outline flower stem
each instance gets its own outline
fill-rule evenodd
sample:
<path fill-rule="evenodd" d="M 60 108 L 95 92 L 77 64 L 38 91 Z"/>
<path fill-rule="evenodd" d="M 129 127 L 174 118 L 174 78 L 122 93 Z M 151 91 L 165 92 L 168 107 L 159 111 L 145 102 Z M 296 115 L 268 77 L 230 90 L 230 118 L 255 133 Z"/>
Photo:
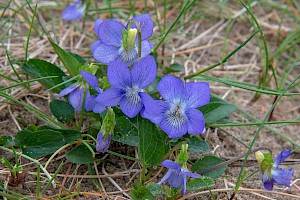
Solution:
<path fill-rule="evenodd" d="M 128 30 L 129 30 L 132 23 L 134 23 L 136 25 L 138 38 L 138 58 L 141 58 L 142 48 L 141 50 L 142 42 L 141 33 L 141 29 L 140 25 L 137 21 L 133 20 L 130 20 L 128 24 Z"/>

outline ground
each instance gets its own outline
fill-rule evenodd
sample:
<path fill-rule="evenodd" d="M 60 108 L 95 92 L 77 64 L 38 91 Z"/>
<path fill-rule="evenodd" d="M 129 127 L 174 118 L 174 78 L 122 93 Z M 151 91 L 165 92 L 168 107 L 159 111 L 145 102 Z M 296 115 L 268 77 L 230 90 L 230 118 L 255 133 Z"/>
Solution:
<path fill-rule="evenodd" d="M 220 2 L 202 1 L 196 3 L 178 22 L 167 38 L 162 48 L 157 51 L 160 61 L 160 71 L 171 64 L 178 63 L 185 67 L 184 72 L 176 74 L 182 76 L 194 73 L 220 61 L 248 38 L 256 29 L 252 19 L 239 1 Z M 83 192 L 79 199 L 99 199 L 104 196 L 111 199 L 128 199 L 133 182 L 139 175 L 141 168 L 140 164 L 111 154 L 97 154 L 97 158 L 104 160 L 93 165 L 96 175 L 90 176 L 85 165 L 78 165 L 67 162 L 64 150 L 56 156 L 46 169 L 53 174 L 61 162 L 65 163 L 56 180 L 58 187 L 51 187 L 43 194 L 46 199 L 61 193 Z M 300 72 L 299 61 L 299 3 L 291 1 L 256 1 L 251 3 L 251 9 L 264 33 L 268 47 L 270 64 L 267 87 L 276 90 L 276 81 L 272 75 L 272 66 L 275 70 L 278 81 L 284 80 L 280 89 L 285 89 Z M 86 57 L 89 61 L 94 62 L 89 47 L 97 39 L 92 27 L 96 18 L 109 19 L 108 5 L 104 3 L 92 4 L 91 9 L 85 19 L 74 23 L 62 21 L 59 15 L 68 2 L 54 1 L 38 1 L 37 13 L 41 22 L 53 40 L 57 42 L 62 48 Z M 21 79 L 25 80 L 26 76 L 21 70 L 18 64 L 25 57 L 25 46 L 33 12 L 26 6 L 15 14 L 15 10 L 26 2 L 14 0 L 7 10 L 2 9 L 8 5 L 6 1 L 1 1 L 1 36 L 0 63 L 1 75 L 17 79 L 12 67 L 17 71 Z M 203 74 L 217 78 L 223 78 L 258 85 L 265 68 L 265 53 L 261 35 L 257 34 L 225 63 Z M 261 94 L 257 100 L 254 99 L 255 92 L 210 80 L 211 92 L 239 107 L 229 118 L 235 122 L 259 122 L 264 119 L 275 99 L 275 95 Z M 300 151 L 300 130 L 299 123 L 294 123 L 266 125 L 260 132 L 253 147 L 269 147 L 275 156 L 283 149 L 295 150 L 282 167 L 294 169 L 293 181 L 300 177 Z M 212 149 L 209 153 L 228 160 L 245 153 L 259 126 L 238 126 L 236 127 L 207 127 L 207 132 L 199 137 L 207 141 Z M 0 134 L 13 136 L 27 124 L 43 125 L 44 123 L 21 105 L 1 96 L 0 101 Z M 235 199 L 299 199 L 300 190 L 296 183 L 289 188 L 275 186 L 272 192 L 265 191 L 257 173 L 244 180 Z M 229 199 L 238 177 L 243 159 L 230 164 L 224 176 L 218 179 L 215 186 L 209 190 L 190 192 L 180 199 Z M 48 92 L 38 82 L 30 83 L 30 89 L 20 86 L 4 91 L 14 98 L 34 107 L 51 116 L 48 102 L 59 97 Z M 42 31 L 41 27 L 35 19 L 29 42 L 28 57 L 43 59 L 60 66 L 62 65 Z M 30 198 L 36 196 L 36 164 L 26 159 L 20 157 L 20 161 L 27 174 L 24 182 L 15 187 L 7 186 L 9 171 L 1 166 L 0 177 L 9 190 L 23 194 Z M 299 121 L 299 95 L 283 97 L 276 106 L 269 121 Z M 136 13 L 149 12 L 156 25 L 151 41 L 156 45 L 160 38 L 160 23 L 163 27 L 163 3 L 159 2 L 157 13 L 154 1 L 147 1 L 146 10 L 144 1 L 130 1 Z M 127 1 L 112 1 L 113 16 L 125 22 L 133 14 Z M 168 28 L 177 17 L 182 6 L 181 2 L 166 1 L 166 27 Z M 110 148 L 115 152 L 136 157 L 138 152 L 135 148 L 113 143 Z M 250 174 L 257 169 L 257 163 L 251 153 L 246 166 Z M 157 167 L 154 171 L 151 181 L 157 182 L 163 176 L 164 169 Z M 15 83 L 3 77 L 0 83 L 1 89 Z M 300 93 L 299 79 L 297 85 L 287 92 Z M 1 154 L 12 160 L 14 155 L 0 149 Z M 282 45 L 294 32 L 296 37 L 286 45 Z M 50 156 L 46 156 L 38 160 L 43 166 Z M 191 159 L 195 161 L 203 154 L 192 154 Z M 96 188 L 92 181 L 100 182 L 100 188 Z M 43 181 L 47 181 L 46 176 L 41 176 Z M 6 49 L 11 60 L 7 60 Z M 285 73 L 293 67 L 291 73 Z M 35 4 L 31 4 L 34 10 Z M 283 47 L 284 51 L 278 51 Z"/>

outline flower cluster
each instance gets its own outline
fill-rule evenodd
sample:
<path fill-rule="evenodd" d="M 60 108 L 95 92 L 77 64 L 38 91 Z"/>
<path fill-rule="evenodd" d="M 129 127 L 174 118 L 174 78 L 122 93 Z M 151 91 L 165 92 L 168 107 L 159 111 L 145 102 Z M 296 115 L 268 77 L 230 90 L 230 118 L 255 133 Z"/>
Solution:
<path fill-rule="evenodd" d="M 283 150 L 273 161 L 271 154 L 269 153 L 265 153 L 265 154 L 259 151 L 255 152 L 255 156 L 257 160 L 260 165 L 260 177 L 263 183 L 266 190 L 272 190 L 273 188 L 274 183 L 276 183 L 279 185 L 284 185 L 288 187 L 289 187 L 292 179 L 293 169 L 286 170 L 278 167 L 280 163 L 281 163 L 290 156 L 290 151 L 288 150 Z"/>

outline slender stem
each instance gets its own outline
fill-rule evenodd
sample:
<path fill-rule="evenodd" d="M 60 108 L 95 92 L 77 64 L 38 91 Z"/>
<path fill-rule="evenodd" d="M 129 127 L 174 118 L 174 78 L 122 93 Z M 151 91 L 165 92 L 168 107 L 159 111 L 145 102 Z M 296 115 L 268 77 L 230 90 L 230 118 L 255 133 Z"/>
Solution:
<path fill-rule="evenodd" d="M 242 165 L 238 178 L 236 185 L 233 192 L 234 192 L 232 196 L 234 196 L 238 190 L 239 188 L 239 186 L 242 180 L 242 176 L 248 157 L 251 152 L 251 150 L 260 132 L 267 120 L 270 114 L 277 104 L 288 90 L 290 89 L 294 82 L 299 79 L 300 75 L 300 73 L 292 82 L 282 93 L 274 103 L 271 107 L 261 123 L 261 124 L 258 129 L 253 138 L 250 145 L 249 144 L 249 148 L 245 156 L 245 158 Z"/>
<path fill-rule="evenodd" d="M 140 25 L 137 21 L 133 20 L 130 20 L 128 24 L 128 30 L 130 30 L 130 27 L 133 22 L 135 24 L 137 28 L 138 40 L 138 58 L 141 58 L 142 48 L 142 42 L 141 33 L 141 29 Z"/>

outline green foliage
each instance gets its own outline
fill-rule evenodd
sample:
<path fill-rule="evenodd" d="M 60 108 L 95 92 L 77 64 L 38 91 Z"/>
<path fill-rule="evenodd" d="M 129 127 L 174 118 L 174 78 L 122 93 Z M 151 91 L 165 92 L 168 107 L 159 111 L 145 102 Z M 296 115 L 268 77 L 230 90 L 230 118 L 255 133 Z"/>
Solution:
<path fill-rule="evenodd" d="M 138 119 L 139 135 L 140 155 L 143 165 L 150 167 L 155 165 L 160 164 L 169 147 L 166 141 L 166 139 L 167 135 L 162 131 L 158 130 L 156 126 L 153 123 L 146 119 L 139 117 Z"/>
<path fill-rule="evenodd" d="M 142 199 L 155 200 L 155 198 L 152 194 L 147 188 L 148 187 L 142 186 L 138 186 L 140 187 L 135 187 L 131 192 L 131 196 L 133 200 L 140 200 Z"/>
<path fill-rule="evenodd" d="M 71 121 L 73 119 L 74 115 L 74 109 L 69 103 L 59 100 L 55 100 L 50 103 L 50 110 L 51 112 L 58 120 L 63 121 Z"/>
<path fill-rule="evenodd" d="M 206 105 L 199 108 L 202 112 L 204 116 L 206 124 L 207 123 L 212 123 L 217 122 L 222 119 L 226 117 L 230 114 L 235 111 L 237 107 L 236 106 L 225 101 L 217 97 L 212 96 L 211 99 L 210 103 Z"/>
<path fill-rule="evenodd" d="M 33 158 L 36 158 L 53 153 L 54 152 L 64 145 L 74 141 L 80 137 L 80 132 L 71 130 L 69 130 L 51 129 L 47 127 L 43 127 L 40 129 L 34 130 L 30 130 L 26 129 L 19 132 L 17 134 L 14 141 L 16 146 L 20 147 L 25 155 L 27 155 Z"/>
<path fill-rule="evenodd" d="M 64 82 L 62 78 L 66 76 L 64 72 L 58 67 L 46 61 L 37 59 L 30 59 L 29 61 L 21 65 L 22 70 L 27 74 L 33 77 L 34 78 L 40 78 L 50 76 L 58 76 L 55 78 L 47 79 L 43 79 L 39 80 L 40 83 L 48 89 L 53 87 L 63 82 Z M 58 93 L 65 88 L 62 86 L 60 86 L 53 89 L 53 93 L 54 92 Z"/>
<path fill-rule="evenodd" d="M 72 53 L 69 52 L 64 50 L 56 44 L 52 42 L 51 43 L 51 44 L 57 54 L 63 63 L 64 66 L 71 75 L 74 76 L 79 74 L 79 68 L 85 63 L 83 58 L 76 54 Z"/>
<path fill-rule="evenodd" d="M 181 65 L 177 63 L 173 63 L 175 64 L 171 64 L 170 67 L 167 67 L 166 70 L 167 73 L 175 72 L 179 72 L 184 71 L 184 66 Z"/>
<path fill-rule="evenodd" d="M 202 153 L 209 152 L 211 150 L 208 143 L 205 141 L 194 136 L 192 136 L 188 142 L 189 148 L 188 150 L 192 152 L 198 153 Z"/>
<path fill-rule="evenodd" d="M 121 117 L 117 117 L 116 120 L 116 124 L 114 132 L 112 139 L 115 141 L 120 142 L 120 143 L 132 146 L 137 146 L 139 145 L 139 141 L 138 132 L 136 128 L 136 127 L 133 126 L 132 123 L 127 117 L 123 116 Z"/>
<path fill-rule="evenodd" d="M 88 164 L 93 163 L 95 159 L 94 158 L 92 153 L 88 147 L 86 145 L 82 144 L 74 148 L 67 153 L 66 158 L 71 162 L 78 164 Z"/>
<path fill-rule="evenodd" d="M 3 146 L 9 143 L 12 139 L 10 136 L 0 136 L 0 146 Z"/>
<path fill-rule="evenodd" d="M 187 184 L 187 190 L 191 191 L 193 190 L 197 190 L 208 189 L 213 186 L 215 185 L 214 179 L 213 179 L 209 177 L 201 176 L 203 177 L 191 179 Z"/>
<path fill-rule="evenodd" d="M 219 177 L 224 173 L 227 168 L 227 165 L 224 165 L 220 167 L 210 170 L 209 169 L 214 167 L 216 165 L 224 162 L 224 160 L 220 158 L 213 156 L 203 156 L 205 157 L 201 158 L 195 162 L 192 166 L 192 171 L 196 172 L 204 176 L 209 177 L 213 179 L 217 179 Z M 205 172 L 203 173 L 202 170 L 207 172 Z"/>

